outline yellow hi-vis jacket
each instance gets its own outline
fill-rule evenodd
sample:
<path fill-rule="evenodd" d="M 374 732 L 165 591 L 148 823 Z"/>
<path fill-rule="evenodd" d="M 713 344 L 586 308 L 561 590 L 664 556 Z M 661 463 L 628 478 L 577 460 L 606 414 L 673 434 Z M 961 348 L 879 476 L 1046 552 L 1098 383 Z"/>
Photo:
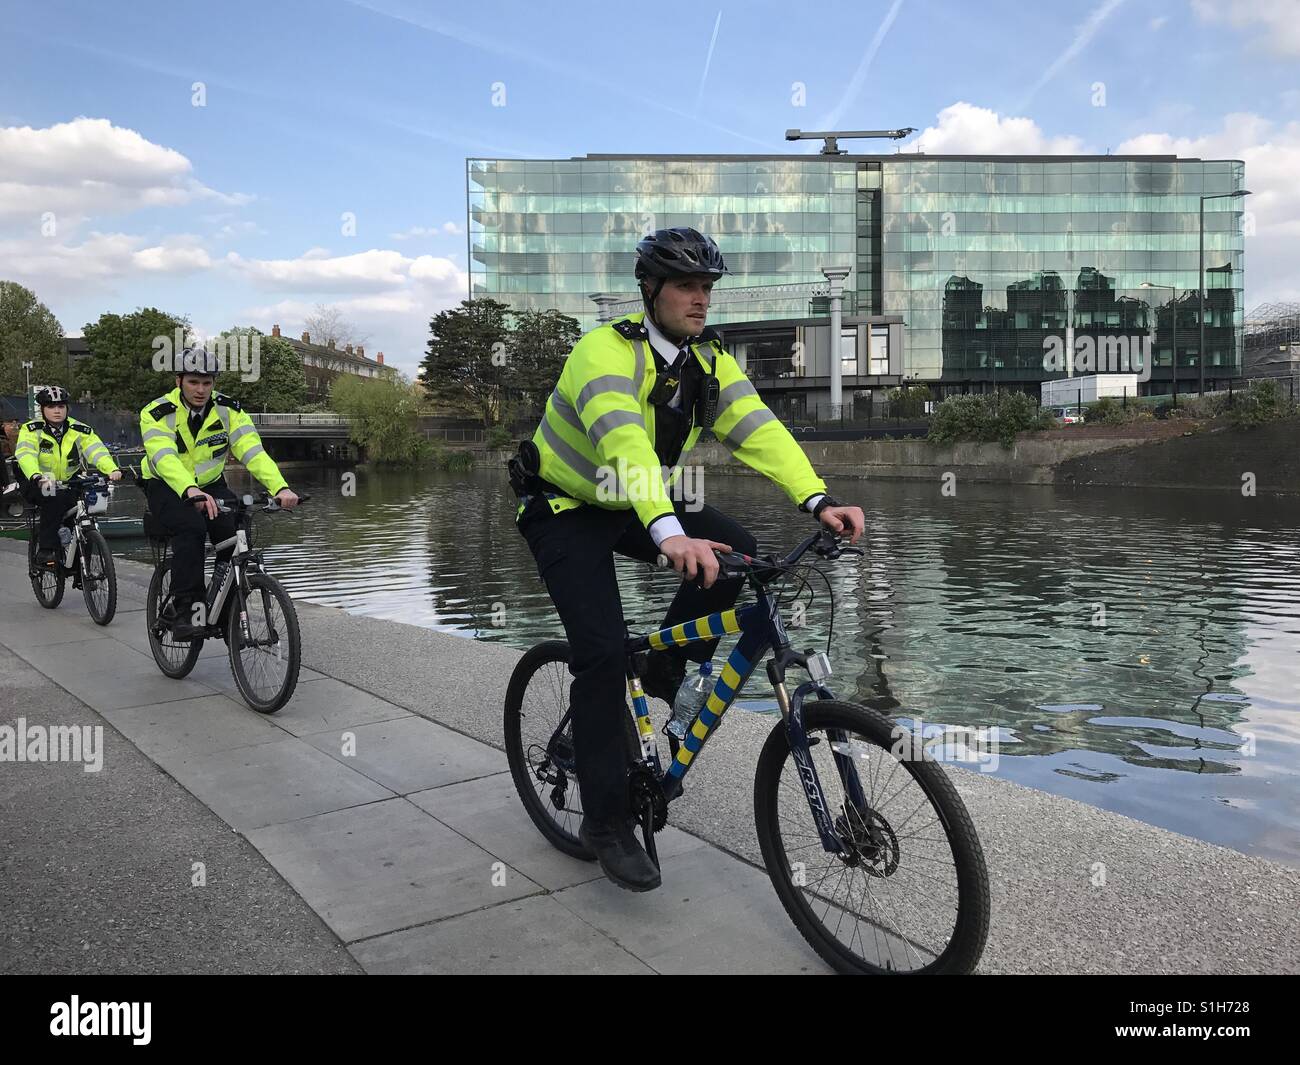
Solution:
<path fill-rule="evenodd" d="M 14 456 L 23 475 L 29 479 L 39 472 L 62 482 L 81 464 L 92 465 L 106 476 L 119 468 L 107 448 L 89 425 L 67 419 L 61 439 L 49 431 L 45 420 L 38 419 L 22 425 L 15 447 Z M 74 458 L 74 452 L 79 452 L 79 458 Z"/>
<path fill-rule="evenodd" d="M 218 480 L 222 476 L 227 458 L 232 454 L 272 495 L 288 485 L 273 459 L 266 453 L 251 419 L 236 400 L 214 392 L 198 436 L 190 432 L 189 413 L 178 387 L 166 395 L 150 402 L 140 413 L 140 430 L 146 455 L 141 464 L 141 478 L 145 480 L 159 477 L 181 497 L 192 485 L 201 488 Z"/>
<path fill-rule="evenodd" d="M 657 378 L 656 364 L 641 311 L 587 332 L 571 352 L 532 440 L 540 451 L 540 476 L 573 498 L 548 498 L 554 513 L 586 502 L 612 510 L 633 508 L 647 529 L 656 519 L 674 513 L 655 446 L 655 407 L 649 400 Z M 713 433 L 740 460 L 779 485 L 797 506 L 827 489 L 796 441 L 764 403 L 733 357 L 716 340 L 692 345 L 691 352 L 707 373 L 715 357 L 720 393 Z M 683 456 L 694 446 L 702 429 L 693 423 L 682 450 Z"/>

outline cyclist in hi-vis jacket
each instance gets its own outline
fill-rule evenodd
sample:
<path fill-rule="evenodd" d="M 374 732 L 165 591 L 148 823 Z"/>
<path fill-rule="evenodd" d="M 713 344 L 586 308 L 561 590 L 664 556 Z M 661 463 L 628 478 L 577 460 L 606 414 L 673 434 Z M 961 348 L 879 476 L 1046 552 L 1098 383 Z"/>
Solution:
<path fill-rule="evenodd" d="M 59 547 L 59 529 L 63 516 L 75 502 L 74 492 L 55 488 L 56 483 L 64 480 L 80 465 L 92 466 L 116 482 L 122 475 L 110 453 L 91 427 L 68 418 L 69 393 L 61 386 L 49 386 L 38 391 L 35 397 L 42 417 L 21 426 L 13 456 L 26 483 L 23 490 L 27 501 L 40 510 L 36 565 L 46 567 L 54 565 Z"/>
<path fill-rule="evenodd" d="M 236 498 L 224 480 L 226 459 L 232 455 L 287 509 L 299 503 L 273 459 L 266 452 L 251 419 L 235 399 L 212 391 L 219 365 L 215 354 L 195 346 L 175 355 L 176 388 L 146 405 L 140 415 L 140 430 L 146 455 L 141 464 L 141 477 L 150 510 L 172 539 L 171 600 L 162 620 L 180 641 L 202 634 L 203 627 L 194 623 L 193 604 L 203 602 L 205 535 L 215 544 L 236 534 L 235 517 L 218 513 L 216 500 L 230 501 Z M 231 548 L 218 557 L 229 558 Z"/>
<path fill-rule="evenodd" d="M 793 503 L 832 529 L 859 538 L 865 524 L 861 509 L 834 501 L 791 435 L 762 401 L 742 369 L 705 325 L 713 283 L 727 270 L 717 244 L 691 228 L 662 229 L 638 242 L 635 273 L 646 310 L 588 331 L 570 353 L 535 435 L 522 446 L 511 481 L 522 499 L 517 518 L 566 631 L 571 650 L 573 731 L 584 816 L 579 837 L 594 851 L 606 875 L 621 887 L 644 892 L 660 885 L 659 872 L 635 836 L 627 799 L 628 755 L 625 728 L 624 624 L 612 551 L 653 564 L 662 553 L 690 583 L 682 583 L 661 625 L 666 626 L 733 607 L 742 585 L 738 582 L 715 583 L 719 568 L 714 549 L 756 554 L 757 542 L 739 523 L 711 506 L 670 499 L 662 468 L 674 467 L 707 426 L 743 462 L 776 483 Z M 704 662 L 712 657 L 717 639 L 650 654 L 644 685 L 646 693 L 672 704 L 689 660 Z"/>

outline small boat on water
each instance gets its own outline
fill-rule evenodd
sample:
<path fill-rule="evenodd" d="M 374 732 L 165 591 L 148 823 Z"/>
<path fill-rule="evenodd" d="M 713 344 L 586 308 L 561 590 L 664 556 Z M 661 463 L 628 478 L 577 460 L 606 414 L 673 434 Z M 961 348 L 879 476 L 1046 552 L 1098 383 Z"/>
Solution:
<path fill-rule="evenodd" d="M 98 519 L 98 530 L 108 539 L 144 538 L 142 518 L 122 517 L 116 518 L 111 517 Z M 16 521 L 7 517 L 0 520 L 0 538 L 26 540 L 28 536 L 26 525 L 21 519 Z"/>

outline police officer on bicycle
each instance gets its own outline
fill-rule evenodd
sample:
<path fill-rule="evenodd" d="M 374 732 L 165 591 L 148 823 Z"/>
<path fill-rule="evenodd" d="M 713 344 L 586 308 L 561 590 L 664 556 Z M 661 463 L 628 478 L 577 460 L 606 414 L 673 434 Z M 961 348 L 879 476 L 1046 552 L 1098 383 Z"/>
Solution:
<path fill-rule="evenodd" d="M 175 639 L 184 640 L 203 634 L 203 624 L 195 624 L 194 604 L 204 601 L 204 536 L 215 544 L 236 534 L 235 517 L 217 512 L 217 500 L 233 501 L 235 496 L 224 480 L 225 461 L 233 455 L 287 509 L 299 503 L 273 459 L 266 453 L 251 419 L 236 399 L 212 391 L 219 366 L 217 356 L 201 347 L 190 347 L 175 355 L 175 389 L 147 404 L 140 414 L 140 428 L 145 454 L 141 464 L 141 477 L 151 513 L 172 540 L 171 602 L 160 620 L 171 627 Z M 218 558 L 230 558 L 229 548 Z"/>
<path fill-rule="evenodd" d="M 742 586 L 737 582 L 715 583 L 719 568 L 714 550 L 756 553 L 755 538 L 735 520 L 712 506 L 671 499 L 663 468 L 675 467 L 706 426 L 743 462 L 777 484 L 793 504 L 856 541 L 865 527 L 861 509 L 834 501 L 791 435 L 761 400 L 748 378 L 705 324 L 713 284 L 727 270 L 716 242 L 690 228 L 662 229 L 638 242 L 635 271 L 645 310 L 588 331 L 570 353 L 538 428 L 511 464 L 512 484 L 522 499 L 516 518 L 566 631 L 571 650 L 573 733 L 584 814 L 579 837 L 596 855 L 605 874 L 621 887 L 642 892 L 660 886 L 659 872 L 635 836 L 628 804 L 625 681 L 624 625 L 612 552 L 653 564 L 662 553 L 685 580 L 662 622 L 663 627 L 732 607 Z M 702 662 L 712 657 L 716 639 L 650 655 L 644 681 L 646 694 L 672 702 L 690 659 Z"/>
<path fill-rule="evenodd" d="M 75 503 L 75 495 L 67 489 L 56 489 L 56 482 L 63 481 L 80 465 L 93 466 L 114 481 L 121 480 L 121 472 L 107 448 L 89 425 L 68 419 L 69 392 L 60 386 L 48 386 L 37 391 L 36 400 L 42 417 L 22 425 L 13 454 L 25 483 L 23 490 L 25 498 L 40 511 L 36 564 L 43 567 L 54 566 L 59 546 L 59 529 L 63 516 Z"/>

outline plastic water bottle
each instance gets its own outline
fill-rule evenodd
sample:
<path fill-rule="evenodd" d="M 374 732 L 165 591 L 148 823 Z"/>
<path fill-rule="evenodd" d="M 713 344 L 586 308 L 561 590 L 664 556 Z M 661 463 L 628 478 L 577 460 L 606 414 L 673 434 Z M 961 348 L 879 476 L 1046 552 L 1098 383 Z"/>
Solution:
<path fill-rule="evenodd" d="M 73 533 L 71 529 L 65 526 L 60 526 L 58 533 L 65 568 L 70 568 L 72 564 L 74 551 L 73 546 Z"/>
<path fill-rule="evenodd" d="M 668 732 L 679 741 L 683 741 L 687 733 L 714 687 L 711 660 L 700 664 L 699 672 L 696 676 L 686 675 L 674 700 L 672 717 L 667 726 Z"/>

